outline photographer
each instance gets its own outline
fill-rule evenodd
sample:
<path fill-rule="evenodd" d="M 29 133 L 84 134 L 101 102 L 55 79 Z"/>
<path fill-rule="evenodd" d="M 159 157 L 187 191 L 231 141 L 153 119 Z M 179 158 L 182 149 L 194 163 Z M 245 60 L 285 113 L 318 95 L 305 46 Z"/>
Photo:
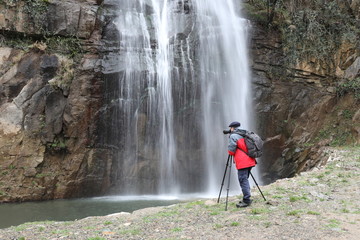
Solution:
<path fill-rule="evenodd" d="M 250 205 L 252 201 L 250 198 L 251 197 L 249 180 L 248 180 L 251 169 L 257 164 L 255 158 L 252 158 L 247 155 L 248 151 L 245 141 L 244 136 L 247 131 L 240 129 L 240 122 L 233 122 L 229 125 L 230 129 L 228 132 L 230 133 L 229 139 L 228 150 L 229 155 L 234 156 L 234 160 L 236 167 L 238 170 L 238 177 L 240 185 L 243 195 L 243 200 L 236 204 L 237 207 L 246 207 Z"/>

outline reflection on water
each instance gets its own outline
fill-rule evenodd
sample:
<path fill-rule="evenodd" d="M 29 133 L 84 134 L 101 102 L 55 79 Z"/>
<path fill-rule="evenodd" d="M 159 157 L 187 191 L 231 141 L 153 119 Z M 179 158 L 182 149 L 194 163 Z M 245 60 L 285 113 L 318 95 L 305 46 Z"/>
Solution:
<path fill-rule="evenodd" d="M 102 197 L 81 199 L 65 200 L 59 200 L 40 202 L 12 203 L 0 204 L 0 228 L 4 228 L 21 224 L 26 222 L 43 221 L 69 221 L 84 218 L 90 216 L 101 216 L 121 212 L 131 212 L 143 208 L 158 206 L 165 206 L 181 202 L 185 200 L 169 196 L 138 196 L 134 197 L 128 196 L 111 196 L 107 197 Z"/>

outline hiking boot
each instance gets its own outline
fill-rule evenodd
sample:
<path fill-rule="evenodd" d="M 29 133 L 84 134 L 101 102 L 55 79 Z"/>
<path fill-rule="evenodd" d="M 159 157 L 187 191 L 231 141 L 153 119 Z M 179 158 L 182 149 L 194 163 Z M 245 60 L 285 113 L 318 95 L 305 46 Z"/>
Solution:
<path fill-rule="evenodd" d="M 250 206 L 252 202 L 252 200 L 248 201 L 250 202 L 245 202 L 241 201 L 237 204 L 236 205 L 237 208 L 242 208 Z"/>

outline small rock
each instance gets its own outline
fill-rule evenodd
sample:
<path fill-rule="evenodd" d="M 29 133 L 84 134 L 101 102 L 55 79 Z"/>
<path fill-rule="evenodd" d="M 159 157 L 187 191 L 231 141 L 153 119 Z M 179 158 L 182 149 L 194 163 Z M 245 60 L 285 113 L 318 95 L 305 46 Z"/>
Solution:
<path fill-rule="evenodd" d="M 207 202 L 206 200 L 204 204 L 207 206 L 212 206 L 218 204 L 214 201 L 212 200 L 207 200 Z"/>
<path fill-rule="evenodd" d="M 327 200 L 328 198 L 328 196 L 324 195 L 324 194 L 313 191 L 310 191 L 310 194 L 313 196 L 318 198 Z"/>
<path fill-rule="evenodd" d="M 106 217 L 115 217 L 123 215 L 129 215 L 132 213 L 126 212 L 119 212 L 121 213 L 117 213 L 106 215 Z"/>
<path fill-rule="evenodd" d="M 109 231 L 103 231 L 102 234 L 105 235 L 111 235 L 115 234 L 115 232 Z"/>
<path fill-rule="evenodd" d="M 315 183 L 319 181 L 319 179 L 317 178 L 311 178 L 313 179 L 309 179 L 310 184 L 311 183 Z"/>

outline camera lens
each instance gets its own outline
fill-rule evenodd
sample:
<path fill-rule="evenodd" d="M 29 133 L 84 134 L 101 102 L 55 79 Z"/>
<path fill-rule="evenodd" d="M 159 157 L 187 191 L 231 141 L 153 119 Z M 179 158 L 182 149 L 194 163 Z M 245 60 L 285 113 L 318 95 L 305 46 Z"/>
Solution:
<path fill-rule="evenodd" d="M 223 130 L 223 134 L 227 134 L 231 133 L 231 130 Z"/>

